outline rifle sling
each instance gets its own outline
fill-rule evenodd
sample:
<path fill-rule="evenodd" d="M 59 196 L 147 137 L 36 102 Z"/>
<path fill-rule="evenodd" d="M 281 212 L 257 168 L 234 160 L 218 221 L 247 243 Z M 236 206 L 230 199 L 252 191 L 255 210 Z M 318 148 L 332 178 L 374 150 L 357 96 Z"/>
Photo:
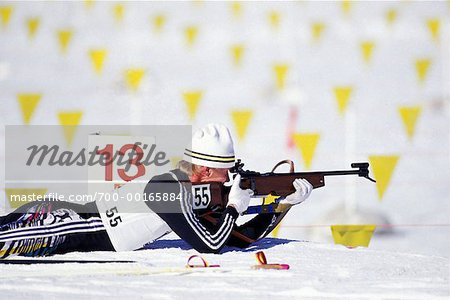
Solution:
<path fill-rule="evenodd" d="M 252 239 L 239 232 L 235 230 L 233 230 L 231 234 L 237 238 L 238 238 L 250 244 L 255 242 L 256 241 Z M 217 220 L 213 217 L 209 215 L 204 215 L 201 217 L 215 225 L 216 223 L 217 225 Z"/>

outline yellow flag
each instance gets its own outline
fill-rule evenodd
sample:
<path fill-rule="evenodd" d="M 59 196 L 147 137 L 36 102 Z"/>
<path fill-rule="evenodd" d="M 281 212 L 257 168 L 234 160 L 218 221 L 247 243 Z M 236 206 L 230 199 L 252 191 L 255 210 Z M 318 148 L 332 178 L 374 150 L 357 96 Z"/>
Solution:
<path fill-rule="evenodd" d="M 278 27 L 280 23 L 280 18 L 281 20 L 280 14 L 276 11 L 270 11 L 268 16 L 270 25 L 274 28 L 278 28 Z"/>
<path fill-rule="evenodd" d="M 107 56 L 107 50 L 103 49 L 92 49 L 89 51 L 89 55 L 91 59 L 91 60 L 95 73 L 100 74 L 102 73 L 105 57 Z"/>
<path fill-rule="evenodd" d="M 189 118 L 191 121 L 194 120 L 201 100 L 203 95 L 203 91 L 188 91 L 183 93 L 183 97 L 186 104 Z"/>
<path fill-rule="evenodd" d="M 35 35 L 40 24 L 40 20 L 38 17 L 34 17 L 32 18 L 28 18 L 26 22 L 27 24 L 27 29 L 28 35 L 30 39 L 34 38 Z"/>
<path fill-rule="evenodd" d="M 85 7 L 88 9 L 90 9 L 94 6 L 95 2 L 95 0 L 84 0 Z"/>
<path fill-rule="evenodd" d="M 377 226 L 369 223 L 368 225 L 332 225 L 331 228 L 332 234 L 335 244 L 339 244 L 344 245 L 348 247 L 356 247 L 360 246 L 364 247 L 368 247 L 372 236 Z"/>
<path fill-rule="evenodd" d="M 389 25 L 391 25 L 396 21 L 397 17 L 397 11 L 394 9 L 388 9 L 385 15 L 386 20 Z"/>
<path fill-rule="evenodd" d="M 394 170 L 398 161 L 399 156 L 370 156 L 369 159 L 372 170 L 376 181 L 376 185 L 380 202 L 389 184 Z"/>
<path fill-rule="evenodd" d="M 236 44 L 231 47 L 231 53 L 234 65 L 239 66 L 241 65 L 242 58 L 244 50 L 244 46 L 241 44 Z"/>
<path fill-rule="evenodd" d="M 58 113 L 59 124 L 62 126 L 64 132 L 64 136 L 68 145 L 70 146 L 71 145 L 76 132 L 76 128 L 80 123 L 83 113 L 82 111 L 62 111 Z"/>
<path fill-rule="evenodd" d="M 171 157 L 170 160 L 173 170 L 174 169 L 177 167 L 178 162 L 180 162 L 183 158 L 180 156 L 173 156 L 175 157 Z"/>
<path fill-rule="evenodd" d="M 233 122 L 237 133 L 237 136 L 239 141 L 243 141 L 245 138 L 247 133 L 248 127 L 253 116 L 253 111 L 251 110 L 233 110 L 231 113 Z"/>
<path fill-rule="evenodd" d="M 368 64 L 370 61 L 372 56 L 373 50 L 375 46 L 375 43 L 371 41 L 365 41 L 360 44 L 362 54 L 364 61 Z"/>
<path fill-rule="evenodd" d="M 313 41 L 315 42 L 319 41 L 325 28 L 325 24 L 321 22 L 316 22 L 311 25 L 311 30 Z"/>
<path fill-rule="evenodd" d="M 411 141 L 414 135 L 417 120 L 421 112 L 422 107 L 421 109 L 420 105 L 415 107 L 401 107 L 399 108 L 399 112 L 401 117 L 408 137 L 410 141 Z"/>
<path fill-rule="evenodd" d="M 5 192 L 11 208 L 15 209 L 29 202 L 36 200 L 43 201 L 44 197 L 47 192 L 47 188 L 5 188 Z"/>
<path fill-rule="evenodd" d="M 185 35 L 186 41 L 188 46 L 193 46 L 197 38 L 198 32 L 198 28 L 195 26 L 190 26 L 185 28 Z"/>
<path fill-rule="evenodd" d="M 264 205 L 270 204 L 275 202 L 276 199 L 280 197 L 278 196 L 274 196 L 271 194 L 267 195 L 267 196 L 263 198 L 263 201 Z"/>
<path fill-rule="evenodd" d="M 265 197 L 263 201 L 265 205 L 273 203 L 279 196 L 267 195 L 269 196 Z M 282 222 L 280 222 L 273 230 L 271 233 L 271 236 L 275 238 L 277 238 L 281 225 Z"/>
<path fill-rule="evenodd" d="M 342 0 L 341 4 L 341 8 L 344 14 L 347 15 L 349 14 L 351 10 L 351 6 L 352 4 L 350 0 Z"/>
<path fill-rule="evenodd" d="M 352 93 L 353 89 L 351 86 L 340 86 L 334 88 L 334 93 L 338 106 L 338 110 L 341 116 L 344 114 L 348 104 L 350 97 Z"/>
<path fill-rule="evenodd" d="M 121 22 L 123 20 L 124 14 L 125 9 L 123 4 L 117 4 L 113 6 L 113 11 L 114 17 L 117 22 Z"/>
<path fill-rule="evenodd" d="M 282 222 L 278 223 L 276 227 L 275 227 L 271 233 L 271 236 L 275 238 L 277 238 L 279 233 L 280 227 L 281 229 Z"/>
<path fill-rule="evenodd" d="M 3 28 L 6 28 L 8 25 L 13 11 L 13 7 L 11 6 L 0 6 L 0 20 Z"/>
<path fill-rule="evenodd" d="M 427 26 L 434 41 L 437 42 L 439 41 L 440 31 L 440 20 L 436 18 L 432 19 L 428 19 L 427 22 Z"/>
<path fill-rule="evenodd" d="M 125 71 L 125 79 L 127 87 L 133 91 L 137 91 L 141 83 L 142 79 L 145 75 L 145 70 L 143 69 L 129 69 Z"/>
<path fill-rule="evenodd" d="M 418 78 L 420 83 L 423 83 L 426 79 L 430 65 L 431 65 L 431 60 L 429 59 L 423 58 L 425 59 L 420 59 L 416 60 L 415 65 Z"/>
<path fill-rule="evenodd" d="M 289 65 L 287 64 L 277 64 L 273 66 L 274 74 L 275 72 L 276 82 L 276 87 L 280 90 L 284 89 L 286 81 L 286 77 L 289 69 Z"/>
<path fill-rule="evenodd" d="M 41 94 L 18 94 L 17 97 L 21 110 L 24 123 L 27 125 L 29 124 L 33 114 L 35 110 L 41 99 Z"/>
<path fill-rule="evenodd" d="M 161 32 L 166 22 L 166 18 L 164 15 L 160 14 L 153 16 L 153 27 L 155 32 Z"/>
<path fill-rule="evenodd" d="M 72 30 L 59 30 L 57 33 L 60 49 L 62 53 L 66 53 L 69 45 L 72 38 Z"/>
<path fill-rule="evenodd" d="M 239 18 L 241 16 L 242 12 L 242 8 L 241 3 L 237 2 L 232 2 L 230 5 L 232 14 L 234 17 Z"/>
<path fill-rule="evenodd" d="M 320 134 L 316 133 L 304 133 L 306 134 L 298 133 L 293 133 L 293 139 L 295 144 L 297 148 L 301 153 L 306 169 L 311 169 L 312 162 L 318 142 L 320 138 Z"/>

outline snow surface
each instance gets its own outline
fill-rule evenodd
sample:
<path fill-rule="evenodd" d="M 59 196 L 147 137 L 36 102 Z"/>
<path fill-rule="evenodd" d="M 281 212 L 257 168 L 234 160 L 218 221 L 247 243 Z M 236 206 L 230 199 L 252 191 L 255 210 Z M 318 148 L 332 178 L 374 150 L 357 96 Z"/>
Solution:
<path fill-rule="evenodd" d="M 102 259 L 133 260 L 139 264 L 98 264 L 34 265 L 30 266 L 0 265 L 0 290 L 3 299 L 15 298 L 28 299 L 117 299 L 149 298 L 154 299 L 271 299 L 280 297 L 286 299 L 450 299 L 449 281 L 450 263 L 448 258 L 399 253 L 361 248 L 349 249 L 345 247 L 295 240 L 268 238 L 243 251 L 238 249 L 228 248 L 220 255 L 209 254 L 201 255 L 211 264 L 220 264 L 219 268 L 186 269 L 185 265 L 190 255 L 199 254 L 182 241 L 169 237 L 154 244 L 147 250 L 120 253 L 100 252 L 86 254 L 76 253 L 54 256 L 54 259 Z M 255 251 L 264 251 L 269 263 L 282 263 L 291 265 L 289 270 L 252 270 L 251 266 L 256 264 Z"/>

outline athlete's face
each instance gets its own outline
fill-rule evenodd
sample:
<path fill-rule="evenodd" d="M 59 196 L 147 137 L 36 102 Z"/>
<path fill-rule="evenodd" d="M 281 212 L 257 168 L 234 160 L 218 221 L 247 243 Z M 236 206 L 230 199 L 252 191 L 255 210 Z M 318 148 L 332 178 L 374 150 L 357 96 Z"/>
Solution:
<path fill-rule="evenodd" d="M 221 182 L 225 182 L 228 181 L 228 168 L 211 168 L 208 177 L 204 178 L 204 182 L 207 181 Z"/>
<path fill-rule="evenodd" d="M 191 182 L 224 182 L 228 181 L 228 174 L 229 168 L 214 168 L 202 167 L 197 171 L 200 171 L 195 174 L 191 176 Z"/>

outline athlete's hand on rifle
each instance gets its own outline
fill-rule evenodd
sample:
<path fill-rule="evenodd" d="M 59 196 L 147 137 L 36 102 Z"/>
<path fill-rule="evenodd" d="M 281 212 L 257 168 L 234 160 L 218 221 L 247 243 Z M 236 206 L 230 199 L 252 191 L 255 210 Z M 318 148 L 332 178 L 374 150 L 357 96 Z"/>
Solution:
<path fill-rule="evenodd" d="M 294 180 L 293 185 L 296 191 L 296 192 L 293 193 L 289 195 L 284 199 L 279 202 L 283 204 L 288 204 L 295 205 L 300 203 L 306 200 L 309 196 L 313 188 L 313 186 L 305 179 L 298 178 Z"/>
<path fill-rule="evenodd" d="M 251 189 L 247 189 L 245 190 L 241 189 L 239 185 L 241 180 L 241 175 L 237 174 L 234 179 L 233 182 L 228 198 L 228 206 L 230 206 L 234 207 L 239 214 L 242 214 L 247 208 L 250 202 L 250 198 L 254 193 Z"/>

